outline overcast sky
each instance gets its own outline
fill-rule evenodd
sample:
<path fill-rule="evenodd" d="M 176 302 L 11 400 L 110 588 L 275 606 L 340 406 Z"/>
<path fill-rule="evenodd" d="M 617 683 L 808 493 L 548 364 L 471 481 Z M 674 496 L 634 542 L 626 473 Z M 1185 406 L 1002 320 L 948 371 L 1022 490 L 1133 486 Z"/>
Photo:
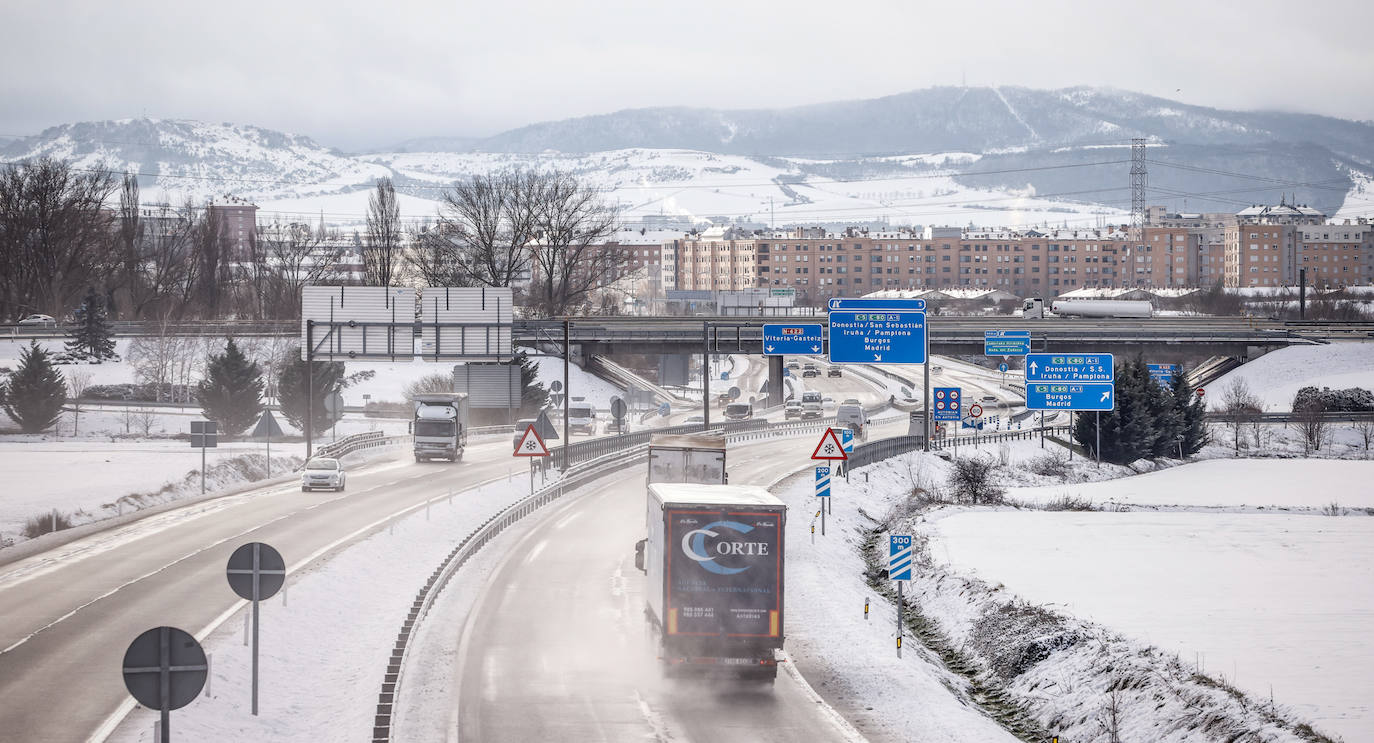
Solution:
<path fill-rule="evenodd" d="M 1365 1 L 1161 0 L 1142 2 L 1019 0 L 926 3 L 919 0 L 702 0 L 674 3 L 651 0 L 503 0 L 464 4 L 433 0 L 312 0 L 211 2 L 156 0 L 6 0 L 0 14 L 6 41 L 0 45 L 0 134 L 30 134 L 59 123 L 143 116 L 245 123 L 312 136 L 322 144 L 349 149 L 378 147 L 421 135 L 484 135 L 538 121 L 657 105 L 734 108 L 783 106 L 889 94 L 934 85 L 1113 86 L 1224 108 L 1274 108 L 1374 120 L 1374 4 Z"/>

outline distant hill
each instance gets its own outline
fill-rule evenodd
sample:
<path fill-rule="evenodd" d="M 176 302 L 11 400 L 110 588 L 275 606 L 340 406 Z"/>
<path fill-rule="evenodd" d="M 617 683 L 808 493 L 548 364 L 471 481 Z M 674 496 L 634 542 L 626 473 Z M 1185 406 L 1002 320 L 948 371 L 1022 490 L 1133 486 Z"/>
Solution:
<path fill-rule="evenodd" d="M 1374 125 L 1299 113 L 1227 111 L 1119 90 L 1082 87 L 1055 90 L 941 87 L 876 98 L 776 109 L 647 108 L 534 124 L 482 139 L 441 135 L 407 140 L 383 152 L 348 155 L 301 136 L 244 125 L 146 118 L 69 124 L 0 145 L 0 160 L 13 161 L 43 155 L 144 173 L 145 199 L 164 193 L 199 197 L 229 194 L 279 204 L 283 210 L 359 211 L 375 178 L 387 176 L 429 214 L 438 190 L 456 179 L 495 168 L 560 167 L 593 179 L 638 211 L 723 216 L 769 213 L 784 219 L 831 221 L 850 215 L 912 221 L 947 218 L 927 201 L 964 197 L 963 224 L 991 197 L 976 189 L 1067 199 L 1074 212 L 1084 213 L 1084 203 L 1113 211 L 1128 207 L 1129 140 L 1140 136 L 1150 141 L 1148 203 L 1195 211 L 1228 211 L 1285 197 L 1335 215 L 1354 186 L 1374 173 Z M 835 205 L 824 218 L 801 202 Z M 830 198 L 858 201 L 844 209 Z"/>

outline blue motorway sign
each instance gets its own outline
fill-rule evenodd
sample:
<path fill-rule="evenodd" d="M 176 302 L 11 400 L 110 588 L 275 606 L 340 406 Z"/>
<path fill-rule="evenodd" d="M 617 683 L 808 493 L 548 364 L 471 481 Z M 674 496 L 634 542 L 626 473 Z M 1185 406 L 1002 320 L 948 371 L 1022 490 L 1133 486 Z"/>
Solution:
<path fill-rule="evenodd" d="M 1167 388 L 1172 386 L 1175 376 L 1178 374 L 1179 368 L 1177 364 L 1147 364 L 1149 376 L 1161 386 Z"/>
<path fill-rule="evenodd" d="M 935 387 L 933 391 L 933 420 L 938 421 L 957 421 L 961 419 L 961 390 L 957 387 Z"/>
<path fill-rule="evenodd" d="M 871 310 L 891 310 L 915 312 L 924 312 L 926 308 L 925 300 L 921 299 L 843 298 L 831 298 L 828 303 L 828 310 L 832 311 L 841 310 L 852 310 L 856 311 Z"/>
<path fill-rule="evenodd" d="M 1114 385 L 1110 383 L 1026 383 L 1026 409 L 1031 410 L 1109 411 L 1114 408 Z"/>
<path fill-rule="evenodd" d="M 792 323 L 788 324 L 764 324 L 763 329 L 763 355 L 804 355 L 821 354 L 824 346 L 824 334 L 823 327 L 820 323 L 806 324 Z"/>
<path fill-rule="evenodd" d="M 1112 354 L 1067 354 L 1033 353 L 1026 356 L 1025 365 L 1025 378 L 1027 382 L 1114 382 L 1114 358 Z"/>
<path fill-rule="evenodd" d="M 913 549 L 911 535 L 889 535 L 889 579 L 894 580 L 905 581 L 911 580 Z"/>
<path fill-rule="evenodd" d="M 1026 356 L 1030 350 L 1030 331 L 1012 331 L 992 330 L 984 332 L 984 354 L 990 356 Z"/>
<path fill-rule="evenodd" d="M 819 497 L 829 497 L 831 492 L 831 468 L 828 466 L 819 466 L 815 468 L 815 495 Z"/>
<path fill-rule="evenodd" d="M 927 356 L 926 317 L 924 312 L 894 311 L 833 311 L 828 314 L 830 343 L 828 360 L 832 363 L 865 363 L 918 364 L 925 363 Z"/>

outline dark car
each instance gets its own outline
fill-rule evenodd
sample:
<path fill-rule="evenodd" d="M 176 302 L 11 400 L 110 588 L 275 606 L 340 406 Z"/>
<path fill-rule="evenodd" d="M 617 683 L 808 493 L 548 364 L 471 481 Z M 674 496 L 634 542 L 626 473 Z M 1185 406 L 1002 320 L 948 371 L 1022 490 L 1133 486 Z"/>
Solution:
<path fill-rule="evenodd" d="M 842 377 L 842 369 L 838 366 L 832 365 L 828 368 L 826 376 L 829 378 L 837 378 Z"/>

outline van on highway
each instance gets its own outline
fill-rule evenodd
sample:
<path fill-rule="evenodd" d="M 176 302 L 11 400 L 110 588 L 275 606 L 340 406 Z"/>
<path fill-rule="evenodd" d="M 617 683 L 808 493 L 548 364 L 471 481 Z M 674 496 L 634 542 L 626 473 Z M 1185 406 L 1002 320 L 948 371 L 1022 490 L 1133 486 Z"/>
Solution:
<path fill-rule="evenodd" d="M 732 403 L 726 406 L 724 413 L 725 417 L 732 420 L 743 420 L 752 418 L 753 414 L 753 405 L 749 403 Z"/>
<path fill-rule="evenodd" d="M 568 426 L 571 433 L 596 434 L 596 411 L 589 403 L 581 402 L 576 402 L 568 407 Z"/>

